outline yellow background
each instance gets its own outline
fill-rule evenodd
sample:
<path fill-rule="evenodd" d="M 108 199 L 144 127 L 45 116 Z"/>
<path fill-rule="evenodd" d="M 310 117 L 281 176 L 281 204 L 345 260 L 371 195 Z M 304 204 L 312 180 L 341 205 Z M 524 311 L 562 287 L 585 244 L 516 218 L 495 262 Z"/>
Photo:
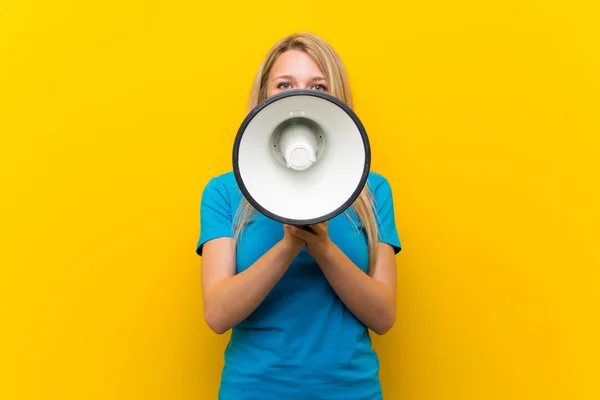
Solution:
<path fill-rule="evenodd" d="M 202 319 L 200 260 L 194 252 L 199 230 L 199 195 L 210 177 L 230 169 L 232 139 L 244 115 L 250 81 L 265 51 L 281 36 L 301 29 L 315 32 L 333 43 L 348 66 L 358 111 L 372 140 L 373 169 L 387 176 L 394 190 L 397 222 L 404 248 L 398 257 L 398 323 L 387 336 L 373 338 L 380 355 L 385 398 L 394 400 L 599 399 L 599 240 L 600 14 L 595 1 L 469 1 L 389 2 L 303 1 L 299 2 L 105 1 L 101 2 L 4 0 L 0 3 L 1 295 L 0 399 L 215 399 L 227 336 L 213 335 Z"/>

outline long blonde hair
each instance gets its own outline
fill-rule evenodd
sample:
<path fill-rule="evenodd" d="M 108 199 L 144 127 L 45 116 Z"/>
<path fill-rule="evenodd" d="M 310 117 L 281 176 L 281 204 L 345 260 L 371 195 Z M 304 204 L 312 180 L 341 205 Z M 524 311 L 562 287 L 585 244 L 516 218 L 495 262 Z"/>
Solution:
<path fill-rule="evenodd" d="M 303 32 L 290 35 L 281 39 L 270 48 L 259 67 L 254 79 L 248 103 L 248 113 L 267 97 L 267 83 L 270 72 L 277 58 L 287 50 L 298 50 L 303 51 L 312 57 L 320 68 L 329 84 L 329 93 L 341 100 L 350 107 L 352 107 L 352 96 L 345 66 L 336 52 L 326 41 L 312 33 Z M 373 264 L 376 260 L 378 236 L 378 229 L 374 207 L 374 199 L 367 184 L 352 205 L 344 213 L 352 223 L 351 213 L 357 216 L 366 233 L 369 255 L 369 265 Z M 242 195 L 242 200 L 238 209 L 234 223 L 234 237 L 237 242 L 245 225 L 257 212 Z"/>

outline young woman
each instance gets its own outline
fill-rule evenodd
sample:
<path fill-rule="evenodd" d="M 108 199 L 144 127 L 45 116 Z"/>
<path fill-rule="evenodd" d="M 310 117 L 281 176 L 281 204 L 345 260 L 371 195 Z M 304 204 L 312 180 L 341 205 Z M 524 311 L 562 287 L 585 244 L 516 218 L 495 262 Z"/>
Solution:
<path fill-rule="evenodd" d="M 226 349 L 219 394 L 221 400 L 381 399 L 378 358 L 371 346 L 369 329 L 379 334 L 385 334 L 395 322 L 396 288 L 395 254 L 402 250 L 395 223 L 391 187 L 384 176 L 371 171 L 363 192 L 348 211 L 324 223 L 311 226 L 316 234 L 278 223 L 255 211 L 242 195 L 231 171 L 212 178 L 203 190 L 200 213 L 200 234 L 196 253 L 202 257 L 202 283 L 205 320 L 214 331 L 221 334 L 231 329 L 231 339 Z M 326 91 L 352 107 L 351 93 L 344 65 L 333 48 L 319 37 L 307 32 L 284 37 L 270 49 L 258 71 L 250 96 L 249 110 L 268 97 L 284 90 L 309 89 Z"/>

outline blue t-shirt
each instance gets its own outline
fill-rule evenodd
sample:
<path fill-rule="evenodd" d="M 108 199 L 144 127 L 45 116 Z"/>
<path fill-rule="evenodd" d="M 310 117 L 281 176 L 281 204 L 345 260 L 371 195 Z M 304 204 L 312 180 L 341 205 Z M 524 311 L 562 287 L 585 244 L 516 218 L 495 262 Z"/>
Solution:
<path fill-rule="evenodd" d="M 378 357 L 372 348 L 368 329 L 345 306 L 331 287 L 315 260 L 303 248 L 283 276 L 255 311 L 232 329 L 230 341 L 225 351 L 225 364 L 222 372 L 219 396 L 220 400 L 294 400 L 298 399 L 361 400 L 381 399 Z M 203 192 L 200 211 L 200 234 L 196 251 L 201 257 L 203 244 L 212 239 L 233 236 L 233 220 L 242 197 L 232 171 L 210 179 Z M 246 227 L 237 247 L 237 273 L 247 269 L 283 237 L 283 225 L 259 213 Z M 402 250 L 395 223 L 391 188 L 386 178 L 374 172 L 370 172 L 367 183 L 374 196 L 380 240 L 393 246 L 395 254 Z M 331 240 L 363 271 L 367 272 L 368 256 L 366 237 L 363 230 L 354 227 L 343 213 L 329 221 L 328 229 Z M 360 228 L 357 217 L 352 217 L 355 224 Z"/>

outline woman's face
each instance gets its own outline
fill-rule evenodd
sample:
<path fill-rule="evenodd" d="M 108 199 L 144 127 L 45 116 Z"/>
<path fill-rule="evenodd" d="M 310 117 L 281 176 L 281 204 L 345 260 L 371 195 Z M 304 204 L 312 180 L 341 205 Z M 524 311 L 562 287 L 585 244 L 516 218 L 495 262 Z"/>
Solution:
<path fill-rule="evenodd" d="M 328 83 L 318 66 L 311 56 L 304 52 L 297 50 L 289 50 L 280 55 L 274 64 L 269 75 L 267 85 L 267 97 L 286 90 L 295 89 L 309 89 L 325 91 L 329 90 Z"/>

